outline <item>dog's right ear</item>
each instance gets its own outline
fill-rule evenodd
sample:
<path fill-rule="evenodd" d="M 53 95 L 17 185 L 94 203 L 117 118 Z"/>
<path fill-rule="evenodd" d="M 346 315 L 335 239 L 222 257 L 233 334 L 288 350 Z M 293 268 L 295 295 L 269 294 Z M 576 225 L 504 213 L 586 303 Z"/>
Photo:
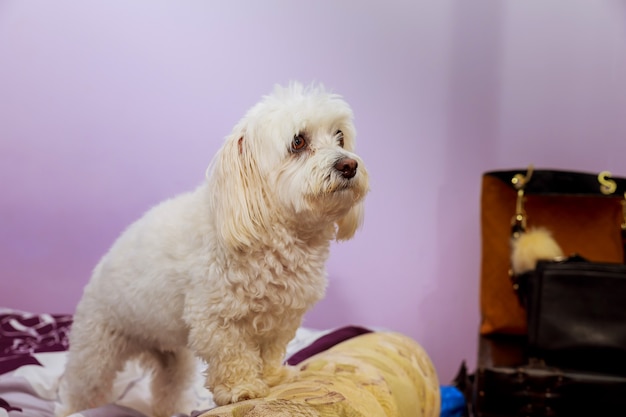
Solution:
<path fill-rule="evenodd" d="M 220 240 L 228 247 L 238 250 L 242 250 L 253 245 L 268 229 L 270 225 L 268 205 L 264 203 L 263 186 L 263 178 L 259 171 L 251 148 L 247 142 L 245 132 L 241 131 L 232 134 L 218 152 L 207 174 L 210 189 L 214 224 Z"/>

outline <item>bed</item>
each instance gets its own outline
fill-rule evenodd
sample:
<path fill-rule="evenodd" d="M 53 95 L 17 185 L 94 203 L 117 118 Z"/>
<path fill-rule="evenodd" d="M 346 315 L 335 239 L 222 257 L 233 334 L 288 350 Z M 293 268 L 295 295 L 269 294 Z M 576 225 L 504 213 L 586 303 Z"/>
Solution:
<path fill-rule="evenodd" d="M 267 398 L 251 400 L 228 406 L 215 407 L 210 393 L 202 385 L 202 363 L 198 362 L 198 378 L 191 396 L 193 412 L 188 416 L 180 414 L 176 417 L 277 417 L 286 415 L 308 417 L 345 416 L 423 417 L 462 417 L 465 408 L 463 395 L 454 386 L 440 386 L 427 355 L 418 344 L 402 334 L 354 326 L 327 330 L 299 329 L 296 336 L 289 345 L 286 362 L 300 369 L 297 379 L 273 389 Z M 59 405 L 57 392 L 65 361 L 72 315 L 38 314 L 0 308 L 0 417 L 53 417 Z M 150 417 L 149 374 L 135 363 L 130 362 L 117 378 L 114 391 L 115 403 L 82 412 L 73 417 Z"/>

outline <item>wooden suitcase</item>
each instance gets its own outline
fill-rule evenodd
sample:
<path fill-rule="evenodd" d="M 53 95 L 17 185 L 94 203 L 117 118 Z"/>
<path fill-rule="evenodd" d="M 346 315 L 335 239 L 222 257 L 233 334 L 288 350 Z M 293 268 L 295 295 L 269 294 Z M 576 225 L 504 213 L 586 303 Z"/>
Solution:
<path fill-rule="evenodd" d="M 588 417 L 622 415 L 626 415 L 626 376 L 594 373 L 562 369 L 547 366 L 540 361 L 528 358 L 526 350 L 526 336 L 493 335 L 479 337 L 479 361 L 473 383 L 471 405 L 472 413 L 477 417 L 505 417 L 516 416 L 572 417 L 583 416 Z"/>

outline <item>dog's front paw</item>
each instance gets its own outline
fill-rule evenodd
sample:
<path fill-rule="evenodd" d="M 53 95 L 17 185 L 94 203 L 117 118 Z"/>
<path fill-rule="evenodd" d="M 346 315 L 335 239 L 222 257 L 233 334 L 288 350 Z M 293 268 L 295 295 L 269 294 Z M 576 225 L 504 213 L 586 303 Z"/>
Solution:
<path fill-rule="evenodd" d="M 251 399 L 264 397 L 268 395 L 269 391 L 267 384 L 260 380 L 251 382 L 243 383 L 230 388 L 221 384 L 214 387 L 212 391 L 214 400 L 217 405 L 225 405 Z"/>

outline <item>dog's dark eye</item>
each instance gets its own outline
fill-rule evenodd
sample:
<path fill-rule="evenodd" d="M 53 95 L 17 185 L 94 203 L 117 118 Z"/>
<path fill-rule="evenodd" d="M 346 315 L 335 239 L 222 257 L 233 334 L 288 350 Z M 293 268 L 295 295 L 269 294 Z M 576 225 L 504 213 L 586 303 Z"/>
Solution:
<path fill-rule="evenodd" d="M 337 137 L 340 147 L 344 148 L 344 136 L 342 131 L 341 130 L 337 130 L 337 131 L 335 134 L 336 138 Z"/>
<path fill-rule="evenodd" d="M 293 152 L 299 152 L 305 149 L 307 145 L 307 143 L 303 135 L 302 134 L 298 134 L 294 136 L 292 143 L 291 148 Z"/>

